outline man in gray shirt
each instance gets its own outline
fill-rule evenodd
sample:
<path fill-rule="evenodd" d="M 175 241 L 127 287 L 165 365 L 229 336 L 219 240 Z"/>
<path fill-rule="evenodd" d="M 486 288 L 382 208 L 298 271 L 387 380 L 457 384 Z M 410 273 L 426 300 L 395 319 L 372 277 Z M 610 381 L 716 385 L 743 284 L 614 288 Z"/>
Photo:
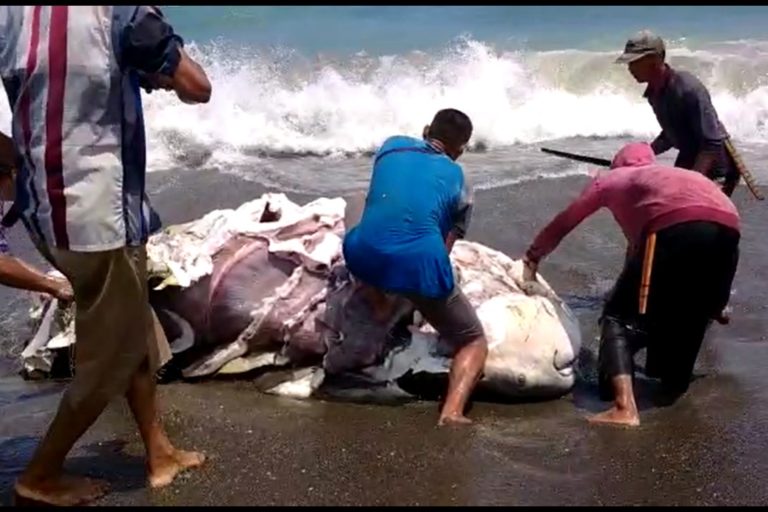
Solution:
<path fill-rule="evenodd" d="M 665 63 L 665 44 L 661 38 L 649 31 L 641 31 L 627 41 L 624 52 L 615 62 L 628 65 L 629 71 L 638 82 L 648 84 L 644 96 L 651 106 L 662 129 L 651 145 L 656 155 L 673 148 L 680 150 L 674 166 L 696 171 L 723 183 L 723 191 L 730 196 L 738 182 L 740 175 L 724 143 L 730 137 L 719 119 L 707 90 L 700 80 L 688 72 L 675 70 Z"/>

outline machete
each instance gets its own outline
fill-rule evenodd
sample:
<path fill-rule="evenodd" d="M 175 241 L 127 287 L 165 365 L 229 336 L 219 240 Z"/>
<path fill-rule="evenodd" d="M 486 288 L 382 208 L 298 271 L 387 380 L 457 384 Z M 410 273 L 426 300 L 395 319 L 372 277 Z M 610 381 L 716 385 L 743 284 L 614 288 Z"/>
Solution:
<path fill-rule="evenodd" d="M 761 200 L 765 199 L 757 187 L 755 179 L 747 169 L 740 157 L 733 146 L 729 139 L 725 139 L 726 148 L 732 158 L 737 169 L 740 174 L 744 179 L 745 183 L 750 191 L 756 199 Z M 599 166 L 610 167 L 612 161 L 605 159 L 586 156 L 541 147 L 541 151 L 549 154 Z"/>
<path fill-rule="evenodd" d="M 570 153 L 546 148 L 541 148 L 541 151 L 550 154 L 582 162 L 605 167 L 610 167 L 611 161 L 607 159 L 592 157 Z"/>

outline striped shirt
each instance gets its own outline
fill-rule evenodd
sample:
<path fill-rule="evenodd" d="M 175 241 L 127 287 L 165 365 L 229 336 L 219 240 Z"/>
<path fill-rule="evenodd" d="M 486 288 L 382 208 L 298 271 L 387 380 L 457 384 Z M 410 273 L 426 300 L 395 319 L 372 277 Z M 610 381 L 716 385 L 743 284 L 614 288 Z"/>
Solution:
<path fill-rule="evenodd" d="M 0 72 L 13 114 L 12 135 L 19 159 L 16 196 L 16 206 L 31 236 L 49 246 L 77 251 L 101 251 L 145 243 L 151 231 L 150 220 L 152 214 L 145 194 L 146 150 L 140 86 L 148 87 L 142 77 L 150 72 L 172 76 L 178 64 L 183 43 L 158 9 L 147 6 L 0 6 Z"/>

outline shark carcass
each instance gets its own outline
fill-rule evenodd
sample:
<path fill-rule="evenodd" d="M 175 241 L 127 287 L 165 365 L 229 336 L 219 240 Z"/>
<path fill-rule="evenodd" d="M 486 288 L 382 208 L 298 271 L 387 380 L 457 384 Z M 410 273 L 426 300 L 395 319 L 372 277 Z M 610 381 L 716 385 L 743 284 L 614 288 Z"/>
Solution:
<path fill-rule="evenodd" d="M 320 198 L 300 207 L 282 194 L 266 194 L 235 209 L 216 210 L 193 222 L 169 227 L 151 237 L 147 247 L 151 300 L 173 354 L 170 364 L 185 380 L 242 373 L 253 378 L 259 389 L 269 393 L 296 397 L 323 396 L 372 396 L 378 393 L 408 398 L 422 395 L 419 383 L 446 377 L 452 360 L 439 338 L 405 299 L 391 298 L 388 318 L 375 317 L 361 289 L 345 268 L 341 251 L 346 203 L 342 198 Z M 489 354 L 479 388 L 513 399 L 555 398 L 568 392 L 574 384 L 574 367 L 581 344 L 579 324 L 572 312 L 540 275 L 535 294 L 522 282 L 523 263 L 476 242 L 458 241 L 451 254 L 456 280 L 477 310 L 489 341 Z M 45 298 L 33 314 L 36 332 L 22 356 L 26 374 L 50 375 L 57 368 L 68 367 L 56 359 L 67 358 L 74 340 L 71 306 L 62 306 Z"/>

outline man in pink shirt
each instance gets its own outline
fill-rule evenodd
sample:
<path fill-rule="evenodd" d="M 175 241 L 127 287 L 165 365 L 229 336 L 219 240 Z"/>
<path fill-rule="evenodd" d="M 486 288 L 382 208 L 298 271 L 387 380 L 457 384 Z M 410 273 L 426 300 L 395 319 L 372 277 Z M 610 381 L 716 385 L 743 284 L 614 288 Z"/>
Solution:
<path fill-rule="evenodd" d="M 698 173 L 684 172 L 679 168 L 656 164 L 652 147 L 645 143 L 631 143 L 614 156 L 610 171 L 600 173 L 571 205 L 561 212 L 538 234 L 524 256 L 528 279 L 534 279 L 540 261 L 555 249 L 562 239 L 581 222 L 602 207 L 610 210 L 628 240 L 628 249 L 624 268 L 605 305 L 601 319 L 602 331 L 598 364 L 601 396 L 609 399 L 612 385 L 614 405 L 610 410 L 593 416 L 590 421 L 639 426 L 639 417 L 633 393 L 634 353 L 647 346 L 646 375 L 660 378 L 663 391 L 674 399 L 687 391 L 696 359 L 707 328 L 727 304 L 738 261 L 739 215 L 734 205 L 715 183 Z M 646 314 L 639 314 L 639 294 L 646 240 L 651 233 L 657 235 Z"/>

